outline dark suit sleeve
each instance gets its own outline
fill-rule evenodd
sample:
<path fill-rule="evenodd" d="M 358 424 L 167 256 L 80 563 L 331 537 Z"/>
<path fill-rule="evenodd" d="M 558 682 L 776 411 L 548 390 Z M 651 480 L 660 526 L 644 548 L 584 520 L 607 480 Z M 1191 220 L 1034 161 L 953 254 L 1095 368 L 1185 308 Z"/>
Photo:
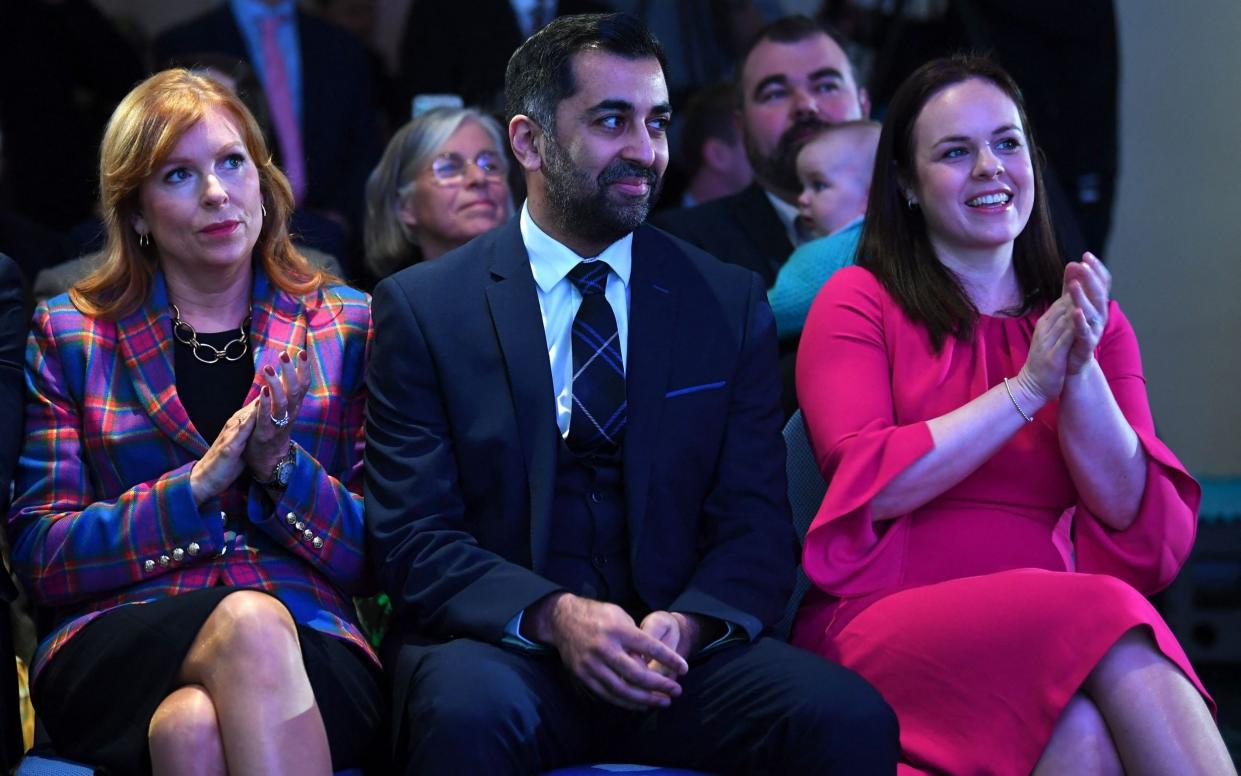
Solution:
<path fill-rule="evenodd" d="M 689 584 L 670 606 L 670 610 L 709 615 L 741 626 L 751 639 L 780 618 L 794 583 L 797 546 L 787 495 L 785 456 L 779 400 L 781 391 L 774 320 L 760 278 L 752 276 L 740 357 L 737 363 L 724 434 L 713 483 L 703 502 L 704 551 Z"/>
<path fill-rule="evenodd" d="M 521 610 L 559 588 L 554 583 L 480 546 L 468 528 L 467 506 L 461 492 L 445 397 L 423 329 L 398 278 L 389 278 L 376 287 L 373 304 L 376 334 L 368 374 L 366 457 L 366 506 L 370 557 L 401 621 L 423 635 L 441 639 L 465 635 L 494 643 L 502 639 L 505 624 Z"/>
<path fill-rule="evenodd" d="M 4 431 L 0 435 L 0 507 L 7 505 L 7 496 L 22 438 L 23 396 L 23 346 L 27 329 L 22 294 L 22 282 L 16 263 L 0 253 L 0 414 L 4 419 Z"/>

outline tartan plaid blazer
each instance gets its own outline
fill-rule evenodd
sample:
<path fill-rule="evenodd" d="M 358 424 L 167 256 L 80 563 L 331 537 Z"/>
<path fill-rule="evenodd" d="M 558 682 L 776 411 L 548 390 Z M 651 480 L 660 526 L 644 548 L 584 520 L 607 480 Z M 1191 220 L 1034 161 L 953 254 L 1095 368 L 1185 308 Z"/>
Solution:
<path fill-rule="evenodd" d="M 171 320 L 167 290 L 161 273 L 145 306 L 122 319 L 112 322 L 84 316 L 63 294 L 38 305 L 26 352 L 27 407 L 26 432 L 15 481 L 15 498 L 8 517 L 15 571 L 34 600 L 47 609 L 53 624 L 36 653 L 32 676 L 90 620 L 116 607 L 143 603 L 218 584 L 260 589 L 274 594 L 287 606 L 296 621 L 353 643 L 376 661 L 357 623 L 351 596 L 371 593 L 372 585 L 365 562 L 362 487 L 365 388 L 364 375 L 372 334 L 369 296 L 352 288 L 331 286 L 299 299 L 280 290 L 256 267 L 252 305 L 251 345 L 257 373 L 246 402 L 259 395 L 259 369 L 290 347 L 307 349 L 312 383 L 292 427 L 296 468 L 278 503 L 246 473 L 218 497 L 199 508 L 190 490 L 190 470 L 209 448 L 190 421 L 176 391 Z"/>

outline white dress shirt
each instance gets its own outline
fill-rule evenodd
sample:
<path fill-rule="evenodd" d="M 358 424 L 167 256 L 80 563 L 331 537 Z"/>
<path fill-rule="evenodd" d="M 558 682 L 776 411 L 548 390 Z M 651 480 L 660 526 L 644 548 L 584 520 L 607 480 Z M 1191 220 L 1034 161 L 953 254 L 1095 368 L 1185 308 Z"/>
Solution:
<path fill-rule="evenodd" d="M 551 237 L 536 224 L 530 215 L 527 202 L 521 209 L 520 230 L 528 254 L 537 290 L 553 382 L 557 421 L 562 436 L 568 436 L 572 407 L 572 325 L 583 296 L 567 275 L 581 261 L 605 260 L 610 267 L 605 293 L 616 319 L 622 364 L 627 364 L 627 345 L 629 298 L 629 283 L 632 266 L 632 232 L 606 247 L 597 257 L 584 258 Z"/>

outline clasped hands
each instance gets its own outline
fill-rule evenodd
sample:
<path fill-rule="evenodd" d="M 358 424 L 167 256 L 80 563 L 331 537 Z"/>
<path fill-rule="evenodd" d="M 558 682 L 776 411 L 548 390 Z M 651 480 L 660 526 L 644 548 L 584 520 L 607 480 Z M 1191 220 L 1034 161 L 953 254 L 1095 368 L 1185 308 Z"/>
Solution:
<path fill-rule="evenodd" d="M 1095 350 L 1107 325 L 1111 280 L 1110 273 L 1098 258 L 1087 251 L 1080 262 L 1071 262 L 1065 268 L 1062 294 L 1039 319 L 1032 336 L 1027 360 L 1014 381 L 1040 405 L 1060 395 L 1068 378 L 1078 375 L 1093 363 Z"/>
<path fill-rule="evenodd" d="M 310 370 L 305 350 L 288 349 L 258 371 L 264 383 L 258 396 L 232 415 L 201 460 L 195 463 L 191 471 L 190 484 L 195 500 L 200 506 L 229 487 L 247 467 L 257 479 L 266 480 L 271 477 L 275 464 L 288 452 L 292 427 L 291 419 L 296 418 L 309 387 Z"/>
<path fill-rule="evenodd" d="M 683 691 L 676 679 L 688 672 L 687 658 L 701 641 L 702 631 L 697 616 L 658 610 L 648 614 L 639 626 L 620 606 L 558 592 L 527 609 L 527 627 L 535 640 L 555 647 L 569 671 L 596 696 L 619 707 L 636 711 L 668 706 Z"/>

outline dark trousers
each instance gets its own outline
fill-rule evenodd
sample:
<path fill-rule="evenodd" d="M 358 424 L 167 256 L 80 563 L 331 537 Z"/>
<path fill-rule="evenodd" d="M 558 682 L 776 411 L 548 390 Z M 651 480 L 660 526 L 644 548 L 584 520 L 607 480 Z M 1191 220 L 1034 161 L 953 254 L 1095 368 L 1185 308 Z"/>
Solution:
<path fill-rule="evenodd" d="M 699 769 L 719 773 L 894 774 L 898 750 L 897 718 L 875 690 L 853 672 L 772 638 L 763 638 L 753 643 L 733 645 L 693 663 L 681 682 L 683 694 L 666 709 L 629 713 L 594 697 L 572 677 L 555 654 L 527 655 L 466 638 L 435 645 L 401 645 L 389 663 L 394 686 L 395 771 L 410 774 L 528 774 L 591 761 L 633 762 Z"/>

